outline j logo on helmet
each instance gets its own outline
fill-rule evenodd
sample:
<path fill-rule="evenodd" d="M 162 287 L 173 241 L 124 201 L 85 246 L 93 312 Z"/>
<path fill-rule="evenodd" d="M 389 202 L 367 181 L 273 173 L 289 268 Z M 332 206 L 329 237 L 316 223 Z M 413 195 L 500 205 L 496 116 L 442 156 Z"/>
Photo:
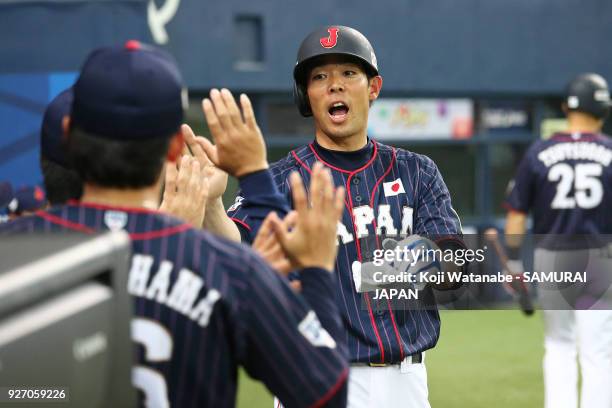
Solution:
<path fill-rule="evenodd" d="M 322 37 L 320 40 L 321 45 L 325 48 L 333 48 L 337 43 L 338 34 L 339 30 L 338 28 L 328 28 L 329 36 L 327 37 Z"/>

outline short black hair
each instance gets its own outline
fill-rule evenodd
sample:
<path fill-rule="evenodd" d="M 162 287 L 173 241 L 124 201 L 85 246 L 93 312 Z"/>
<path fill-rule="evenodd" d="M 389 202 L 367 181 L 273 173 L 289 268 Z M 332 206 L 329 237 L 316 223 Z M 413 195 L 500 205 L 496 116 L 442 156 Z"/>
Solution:
<path fill-rule="evenodd" d="M 83 188 L 82 180 L 78 173 L 74 170 L 63 166 L 49 159 L 42 153 L 40 159 L 40 164 L 43 176 L 43 181 L 48 202 L 52 205 L 64 204 L 69 200 L 79 200 L 82 194 Z"/>
<path fill-rule="evenodd" d="M 344 62 L 353 63 L 361 67 L 369 80 L 378 75 L 364 61 L 359 58 L 350 55 L 340 54 L 323 54 L 325 55 L 316 56 L 305 62 L 305 67 L 302 76 L 297 81 L 307 87 L 309 79 L 312 70 L 318 66 L 327 64 L 331 60 L 335 59 Z"/>
<path fill-rule="evenodd" d="M 91 183 L 99 186 L 115 188 L 140 188 L 152 186 L 159 179 L 168 151 L 171 136 L 164 137 L 148 138 L 146 140 L 110 139 L 88 133 L 77 127 L 73 127 L 70 131 L 67 146 L 67 151 L 70 164 L 80 175 L 84 183 Z"/>

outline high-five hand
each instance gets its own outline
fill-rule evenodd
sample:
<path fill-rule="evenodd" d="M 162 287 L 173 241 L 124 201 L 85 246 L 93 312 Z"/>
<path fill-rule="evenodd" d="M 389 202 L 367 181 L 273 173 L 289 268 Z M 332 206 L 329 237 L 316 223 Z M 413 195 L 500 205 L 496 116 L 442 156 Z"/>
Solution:
<path fill-rule="evenodd" d="M 293 270 L 297 269 L 297 266 L 291 264 L 278 240 L 277 235 L 274 233 L 272 219 L 276 213 L 270 213 L 263 222 L 253 242 L 252 247 L 263 258 L 281 275 L 286 276 Z M 296 211 L 291 211 L 283 220 L 283 228 L 290 229 L 294 227 L 297 215 Z"/>
<path fill-rule="evenodd" d="M 320 163 L 316 163 L 313 167 L 310 186 L 310 206 L 301 178 L 298 173 L 291 174 L 290 178 L 294 207 L 297 213 L 295 227 L 290 230 L 274 213 L 271 217 L 274 230 L 282 247 L 291 263 L 302 268 L 309 267 L 320 267 L 332 271 L 334 267 L 337 250 L 336 242 L 337 236 L 337 225 L 344 210 L 344 187 L 334 188 L 330 172 Z"/>
<path fill-rule="evenodd" d="M 242 113 L 238 107 L 231 92 L 226 89 L 219 90 L 213 89 L 210 93 L 210 99 L 206 98 L 203 101 L 203 110 L 215 145 L 206 139 L 203 140 L 203 146 L 208 156 L 213 162 L 217 166 L 235 177 L 239 177 L 268 168 L 264 139 L 256 122 L 251 102 L 245 94 L 240 95 L 240 102 Z"/>
<path fill-rule="evenodd" d="M 207 139 L 201 136 L 196 136 L 190 126 L 183 124 L 181 128 L 185 144 L 189 151 L 184 154 L 190 153 L 199 162 L 203 170 L 204 175 L 208 178 L 209 186 L 208 197 L 208 201 L 212 201 L 222 196 L 227 187 L 228 174 L 215 166 L 206 153 L 205 146 Z"/>
<path fill-rule="evenodd" d="M 170 162 L 166 164 L 165 186 L 163 200 L 158 210 L 169 213 L 190 223 L 197 228 L 201 227 L 205 216 L 206 204 L 209 188 L 208 178 L 204 175 L 199 162 L 191 156 L 185 155 L 181 159 L 178 170 L 176 167 L 176 163 Z"/>

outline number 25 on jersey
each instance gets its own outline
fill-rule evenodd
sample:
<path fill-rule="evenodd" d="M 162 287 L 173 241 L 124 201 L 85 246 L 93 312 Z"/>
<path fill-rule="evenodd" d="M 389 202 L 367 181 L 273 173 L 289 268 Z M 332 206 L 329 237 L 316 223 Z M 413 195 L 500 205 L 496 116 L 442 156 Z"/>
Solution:
<path fill-rule="evenodd" d="M 552 182 L 558 182 L 555 196 L 551 204 L 551 209 L 571 209 L 575 208 L 590 209 L 597 207 L 602 201 L 604 191 L 600 178 L 603 169 L 601 165 L 596 163 L 584 163 L 573 166 L 566 163 L 558 163 L 551 167 L 548 173 L 548 180 Z M 573 188 L 573 197 L 572 194 L 572 186 Z"/>

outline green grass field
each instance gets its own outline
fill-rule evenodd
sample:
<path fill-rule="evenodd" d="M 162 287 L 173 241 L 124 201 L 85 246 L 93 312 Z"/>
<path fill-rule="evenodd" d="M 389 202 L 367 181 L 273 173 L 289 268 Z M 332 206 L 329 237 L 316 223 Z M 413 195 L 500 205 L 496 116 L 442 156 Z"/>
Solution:
<path fill-rule="evenodd" d="M 541 316 L 537 314 L 529 318 L 524 318 L 518 310 L 507 311 L 455 311 L 442 313 L 442 330 L 440 340 L 436 348 L 427 353 L 426 360 L 431 404 L 433 408 L 535 408 L 543 406 L 543 389 L 541 364 L 543 355 L 543 330 Z M 242 374 L 237 405 L 240 408 L 272 408 L 272 398 L 262 385 Z"/>

